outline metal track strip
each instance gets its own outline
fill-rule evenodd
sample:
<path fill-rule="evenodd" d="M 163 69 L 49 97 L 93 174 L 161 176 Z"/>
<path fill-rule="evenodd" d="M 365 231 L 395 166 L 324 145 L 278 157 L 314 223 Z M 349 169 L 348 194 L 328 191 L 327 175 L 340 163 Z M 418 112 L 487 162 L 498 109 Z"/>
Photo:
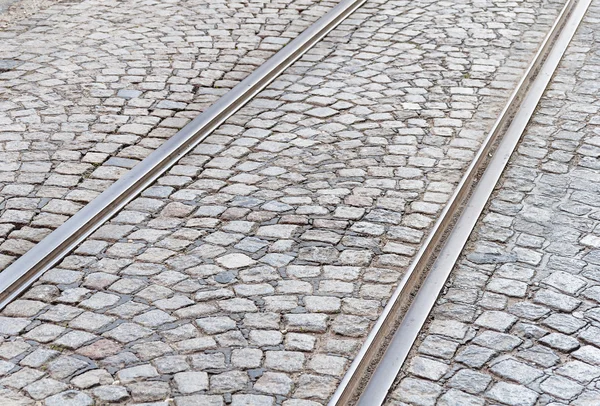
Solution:
<path fill-rule="evenodd" d="M 294 62 L 364 3 L 367 0 L 342 0 L 342 1 L 256 70 L 207 109 L 110 187 L 2 272 L 0 274 L 0 310 L 35 281 L 47 270 L 59 261 L 88 236 L 114 215 L 186 154 L 212 133 L 217 127 L 249 101 Z"/>
<path fill-rule="evenodd" d="M 330 401 L 328 406 L 338 406 L 356 403 L 360 406 L 374 406 L 383 404 L 392 385 L 411 349 L 490 196 L 566 49 L 592 0 L 568 0 L 541 45 L 533 60 L 508 101 L 421 248 L 388 303 Z M 477 181 L 477 176 L 485 168 L 483 176 Z M 489 155 L 498 143 L 491 159 Z"/>

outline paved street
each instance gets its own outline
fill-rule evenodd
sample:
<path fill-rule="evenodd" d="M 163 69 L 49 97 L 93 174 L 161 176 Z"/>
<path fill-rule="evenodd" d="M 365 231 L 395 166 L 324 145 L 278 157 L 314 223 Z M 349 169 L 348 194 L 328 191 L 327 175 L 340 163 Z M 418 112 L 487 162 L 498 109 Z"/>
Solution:
<path fill-rule="evenodd" d="M 490 405 L 499 403 L 509 405 L 600 405 L 600 323 L 600 287 L 599 186 L 598 112 L 600 108 L 598 81 L 600 77 L 600 34 L 597 29 L 600 18 L 600 3 L 593 2 L 538 108 L 490 203 L 435 308 L 431 319 L 403 372 L 401 380 L 386 405 Z"/>
<path fill-rule="evenodd" d="M 362 7 L 196 149 L 5 310 L 0 318 L 0 396 L 14 404 L 79 405 L 102 404 L 314 406 L 326 403 L 392 291 L 563 4 L 557 1 L 375 1 Z M 0 58 L 7 67 L 0 75 L 0 188 L 0 268 L 5 267 L 146 155 L 334 4 L 299 1 L 268 3 L 135 1 L 58 4 L 1 32 Z M 558 144 L 540 170 L 555 173 L 536 185 L 555 198 L 568 190 L 557 178 L 571 172 L 569 165 L 593 164 L 594 144 L 584 147 L 589 160 L 566 158 L 575 151 L 576 121 L 591 108 L 587 100 L 565 98 L 575 79 L 572 71 L 564 71 L 554 86 L 557 98 L 546 102 L 520 151 L 527 155 L 522 168 L 514 171 L 513 191 L 495 199 L 498 213 L 486 217 L 480 248 L 468 256 L 460 272 L 492 273 L 490 262 L 512 264 L 508 272 L 521 275 L 522 263 L 544 256 L 531 218 L 510 233 L 509 219 L 518 204 L 538 210 L 528 216 L 539 222 L 539 210 L 550 213 L 554 204 L 526 190 L 546 142 L 540 138 L 550 126 Z M 446 305 L 438 313 L 457 320 L 440 331 L 473 332 L 466 317 L 475 316 L 475 295 L 472 302 Z M 432 384 L 441 395 L 445 381 L 429 383 L 421 375 L 403 380 L 416 387 L 411 403 L 427 401 Z M 582 50 L 591 44 L 579 35 L 580 46 L 571 45 L 569 70 L 582 65 Z M 555 220 L 566 230 L 582 205 L 574 203 Z M 519 235 L 524 227 L 528 232 L 508 254 L 499 244 Z M 594 70 L 581 73 L 581 92 L 591 92 Z M 508 311 L 495 310 L 478 322 L 496 325 Z M 477 306 L 499 304 L 491 290 Z M 565 119 L 557 122 L 558 101 L 565 105 Z M 499 289 L 513 289 L 502 275 Z M 575 177 L 588 188 L 582 168 Z M 570 273 L 564 259 L 554 267 Z M 479 283 L 480 279 L 466 276 L 465 283 Z M 533 311 L 526 305 L 517 316 Z"/>
<path fill-rule="evenodd" d="M 60 3 L 0 31 L 0 270 L 5 267 L 77 211 L 199 113 L 327 11 L 333 3 L 308 0 L 274 2 L 267 7 L 263 1 L 250 2 L 193 0 L 177 2 L 119 1 L 86 1 L 78 3 Z"/>

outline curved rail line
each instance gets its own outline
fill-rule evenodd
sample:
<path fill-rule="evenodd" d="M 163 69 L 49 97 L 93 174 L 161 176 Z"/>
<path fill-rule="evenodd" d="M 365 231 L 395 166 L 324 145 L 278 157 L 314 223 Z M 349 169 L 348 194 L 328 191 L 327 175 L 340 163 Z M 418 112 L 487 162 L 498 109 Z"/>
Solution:
<path fill-rule="evenodd" d="M 375 406 L 383 404 L 389 391 L 438 297 L 447 279 L 498 181 L 553 74 L 592 0 L 568 0 L 541 44 L 538 51 L 508 101 L 421 248 L 388 303 L 330 401 L 329 406 L 356 404 L 360 406 Z"/>
<path fill-rule="evenodd" d="M 217 127 L 249 101 L 287 68 L 364 3 L 367 0 L 343 0 L 222 97 L 91 202 L 7 268 L 0 275 L 0 310 L 66 255 L 88 236 L 114 215 L 178 161 L 212 133 Z"/>

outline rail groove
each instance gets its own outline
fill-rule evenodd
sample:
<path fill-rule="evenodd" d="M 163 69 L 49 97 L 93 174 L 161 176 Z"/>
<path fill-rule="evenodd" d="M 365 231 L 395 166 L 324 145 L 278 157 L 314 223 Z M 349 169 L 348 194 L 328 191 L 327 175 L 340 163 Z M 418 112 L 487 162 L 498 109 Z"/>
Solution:
<path fill-rule="evenodd" d="M 86 206 L 8 267 L 0 275 L 0 310 L 43 274 L 47 270 L 59 261 L 88 236 L 114 215 L 165 172 L 181 158 L 211 134 L 217 127 L 249 101 L 294 62 L 364 3 L 367 0 L 343 0 L 327 13 L 207 109 Z"/>
<path fill-rule="evenodd" d="M 464 175 L 431 231 L 388 303 L 330 401 L 329 406 L 356 404 L 360 406 L 381 406 L 410 351 L 451 271 L 500 177 L 555 70 L 592 0 L 568 0 L 541 44 L 537 52 Z"/>

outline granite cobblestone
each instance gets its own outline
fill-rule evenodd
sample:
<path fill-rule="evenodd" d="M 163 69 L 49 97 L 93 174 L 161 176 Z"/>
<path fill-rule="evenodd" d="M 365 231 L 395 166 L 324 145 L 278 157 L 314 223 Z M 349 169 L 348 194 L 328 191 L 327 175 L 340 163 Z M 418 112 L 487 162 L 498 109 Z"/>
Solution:
<path fill-rule="evenodd" d="M 0 332 L 6 339 L 0 345 L 0 358 L 17 366 L 8 371 L 6 397 L 31 404 L 33 398 L 18 389 L 47 378 L 66 385 L 69 389 L 46 398 L 46 403 L 76 399 L 80 402 L 167 403 L 171 398 L 176 405 L 271 404 L 286 406 L 325 405 L 375 320 L 496 116 L 562 4 L 552 1 L 501 2 L 370 0 L 224 125 L 27 291 L 22 299 L 34 302 L 0 318 Z M 106 150 L 90 155 L 100 162 L 101 154 L 116 155 L 90 172 L 104 183 L 115 179 L 173 131 L 156 128 L 158 121 L 138 120 L 121 133 L 142 138 L 117 152 Z M 436 323 L 435 330 L 450 337 L 429 340 L 429 353 L 442 353 L 446 359 L 458 352 L 476 366 L 498 352 L 479 343 L 464 351 L 454 342 L 472 335 L 466 320 Z M 499 347 L 517 345 L 505 331 L 517 316 L 494 307 L 479 323 L 504 322 L 502 330 L 487 338 Z M 60 186 L 85 196 L 85 189 L 73 186 L 81 172 L 71 168 L 49 176 Z M 421 376 L 404 384 L 417 399 L 419 387 L 427 388 L 424 398 L 438 397 L 442 389 Z M 49 229 L 70 214 L 52 213 L 31 217 L 37 228 Z M 19 364 L 37 349 L 56 350 L 42 366 Z M 162 104 L 156 118 L 191 118 L 193 109 L 166 114 L 180 105 Z M 424 359 L 414 369 L 429 377 L 438 375 L 432 363 Z M 152 77 L 138 91 L 153 92 L 159 78 Z M 485 285 L 483 273 L 479 278 L 465 277 L 472 286 Z M 579 361 L 597 356 L 592 350 L 579 351 Z M 210 103 L 218 92 L 210 92 L 197 103 Z M 470 396 L 455 389 L 445 399 Z M 56 201 L 53 211 L 75 209 Z M 28 248 L 10 237 L 13 250 Z M 486 251 L 478 254 L 479 261 L 490 261 Z M 130 92 L 124 100 L 145 100 Z M 210 69 L 199 74 L 213 82 Z M 498 396 L 511 388 L 498 385 Z M 527 250 L 520 257 L 536 259 Z M 510 285 L 518 296 L 520 285 Z M 169 121 L 172 126 L 182 125 L 183 121 Z M 141 135 L 151 127 L 150 137 Z"/>
<path fill-rule="evenodd" d="M 59 3 L 2 29 L 0 33 L 0 60 L 13 62 L 9 70 L 0 70 L 0 270 L 4 268 L 65 221 L 229 89 L 235 85 L 334 5 L 330 1 L 294 0 L 207 1 L 199 0 L 164 2 L 149 0 L 108 1 L 86 0 Z M 183 185 L 198 169 L 182 164 L 161 180 L 167 188 Z M 157 200 L 139 201 L 136 214 L 141 219 Z M 184 215 L 186 207 L 173 206 L 169 209 Z"/>
<path fill-rule="evenodd" d="M 599 101 L 596 83 L 600 74 L 598 55 L 600 40 L 596 27 L 600 19 L 600 4 L 594 1 L 564 56 L 499 184 L 434 308 L 430 323 L 424 330 L 386 403 L 390 405 L 596 405 L 600 404 L 600 342 L 596 336 L 599 332 L 597 239 L 598 227 L 598 153 L 596 147 Z M 461 326 L 460 334 L 450 328 L 438 328 L 444 326 Z M 471 317 L 464 317 L 466 305 Z"/>

